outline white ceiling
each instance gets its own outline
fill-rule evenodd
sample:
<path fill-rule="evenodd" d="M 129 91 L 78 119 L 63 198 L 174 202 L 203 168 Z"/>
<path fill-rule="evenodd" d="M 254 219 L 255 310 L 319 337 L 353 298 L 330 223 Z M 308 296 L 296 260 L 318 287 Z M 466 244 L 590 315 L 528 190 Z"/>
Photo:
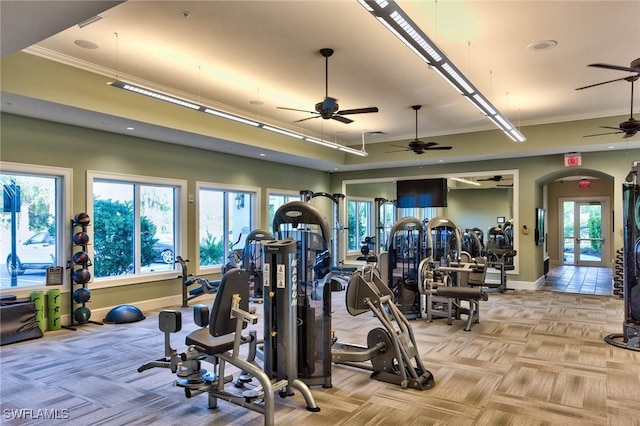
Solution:
<path fill-rule="evenodd" d="M 391 141 L 403 145 L 415 136 L 415 115 L 410 105 L 420 104 L 418 131 L 420 139 L 491 129 L 495 127 L 354 0 L 326 1 L 128 1 L 124 2 L 2 1 L 2 57 L 32 44 L 26 51 L 106 75 L 182 95 L 206 104 L 317 135 L 348 145 L 359 145 L 364 131 L 366 144 Z M 485 96 L 527 136 L 526 126 L 602 117 L 629 116 L 631 85 L 625 80 L 578 91 L 574 88 L 633 75 L 627 72 L 587 67 L 591 62 L 627 66 L 640 55 L 640 1 L 415 1 L 401 0 L 397 2 Z M 352 115 L 352 124 L 318 118 L 294 123 L 310 114 L 276 108 L 280 106 L 312 111 L 325 95 L 325 62 L 318 49 L 329 47 L 336 51 L 329 61 L 329 96 L 337 98 L 341 109 L 378 106 L 379 113 Z M 584 138 L 585 150 L 622 141 L 622 134 Z M 547 40 L 557 40 L 556 48 L 531 52 L 526 46 Z M 92 115 L 76 114 L 72 123 L 91 127 Z M 103 19 L 82 28 L 74 24 L 98 13 Z M 25 108 L 21 113 L 36 116 L 49 106 L 40 103 L 39 108 Z M 606 132 L 596 126 L 583 129 L 585 134 Z M 402 161 L 415 161 L 416 155 L 407 151 Z M 621 120 L 613 118 L 607 125 L 617 126 Z M 624 141 L 638 144 L 638 135 Z M 454 146 L 455 155 L 463 155 L 462 148 Z M 499 148 L 494 149 L 493 158 L 500 158 Z M 154 136 L 150 128 L 142 137 Z M 635 113 L 640 105 L 636 95 Z M 58 33 L 64 23 L 68 28 Z"/>

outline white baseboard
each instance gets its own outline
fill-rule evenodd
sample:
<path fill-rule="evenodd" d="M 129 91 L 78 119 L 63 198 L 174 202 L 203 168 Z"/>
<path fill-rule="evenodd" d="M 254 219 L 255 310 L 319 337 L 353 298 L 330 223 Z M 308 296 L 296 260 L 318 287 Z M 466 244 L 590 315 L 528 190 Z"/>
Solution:
<path fill-rule="evenodd" d="M 525 281 L 521 281 L 509 279 L 507 281 L 507 288 L 513 290 L 535 290 L 544 283 L 544 277 L 540 278 L 534 282 Z M 499 279 L 487 279 L 486 282 L 493 284 L 500 284 Z M 542 284 L 540 281 L 542 278 Z"/>
<path fill-rule="evenodd" d="M 182 305 L 182 295 L 176 295 L 167 297 L 147 300 L 138 302 L 131 304 L 142 311 L 143 313 L 148 312 L 155 311 L 167 308 L 180 309 Z M 95 309 L 91 309 L 91 320 L 102 322 L 110 310 L 117 306 L 113 306 Z M 205 295 L 198 297 L 197 301 L 192 301 L 191 304 L 203 303 L 208 305 L 212 303 L 214 299 L 214 294 L 210 295 Z M 70 314 L 61 315 L 61 320 L 62 324 L 70 324 Z"/>

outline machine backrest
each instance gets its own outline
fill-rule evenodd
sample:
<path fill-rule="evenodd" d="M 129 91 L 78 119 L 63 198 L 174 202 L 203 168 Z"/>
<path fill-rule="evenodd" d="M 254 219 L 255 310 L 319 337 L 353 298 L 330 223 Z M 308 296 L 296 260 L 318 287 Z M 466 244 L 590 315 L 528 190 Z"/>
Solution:
<path fill-rule="evenodd" d="M 479 256 L 474 259 L 478 266 L 479 267 L 474 269 L 474 272 L 471 272 L 468 277 L 468 284 L 475 285 L 484 285 L 486 280 L 487 267 L 485 258 L 481 256 Z"/>
<path fill-rule="evenodd" d="M 211 312 L 209 326 L 209 332 L 212 336 L 216 337 L 232 333 L 236 331 L 236 318 L 232 318 L 232 313 L 233 299 L 236 294 L 240 299 L 239 308 L 246 311 L 249 311 L 249 275 L 246 271 L 235 268 L 226 272 L 221 279 Z"/>
<path fill-rule="evenodd" d="M 361 271 L 355 271 L 352 275 L 348 284 L 346 292 L 346 308 L 350 315 L 355 316 L 371 310 L 370 306 L 365 303 L 365 299 L 370 300 L 375 306 L 380 307 L 381 305 L 380 299 L 384 296 L 389 296 L 393 301 L 393 294 L 376 273 L 370 273 L 366 279 Z"/>

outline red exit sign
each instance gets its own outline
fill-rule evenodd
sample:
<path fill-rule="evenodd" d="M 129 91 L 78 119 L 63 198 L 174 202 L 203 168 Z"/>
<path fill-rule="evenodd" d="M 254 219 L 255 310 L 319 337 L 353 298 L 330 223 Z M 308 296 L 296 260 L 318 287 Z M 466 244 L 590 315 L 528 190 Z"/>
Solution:
<path fill-rule="evenodd" d="M 581 158 L 581 154 L 577 153 L 570 153 L 564 155 L 564 165 L 567 167 L 573 167 L 580 166 L 582 165 Z"/>

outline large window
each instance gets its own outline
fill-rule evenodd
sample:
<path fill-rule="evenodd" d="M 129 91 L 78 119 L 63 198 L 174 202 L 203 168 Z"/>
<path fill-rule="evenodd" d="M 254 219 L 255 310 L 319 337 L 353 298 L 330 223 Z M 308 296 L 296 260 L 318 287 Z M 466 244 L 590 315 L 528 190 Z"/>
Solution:
<path fill-rule="evenodd" d="M 259 188 L 230 187 L 207 183 L 197 182 L 198 200 L 198 222 L 199 260 L 198 265 L 200 270 L 212 269 L 212 271 L 219 271 L 224 264 L 239 265 L 241 254 L 247 234 L 256 228 L 258 221 L 257 209 Z"/>
<path fill-rule="evenodd" d="M 65 259 L 63 249 L 66 235 L 65 218 L 69 210 L 71 171 L 66 169 L 2 162 L 0 166 L 0 183 L 2 187 L 2 207 L 0 215 L 0 289 L 10 292 L 21 289 L 32 289 L 46 284 L 46 269 L 55 266 L 64 266 Z"/>
<path fill-rule="evenodd" d="M 285 191 L 269 190 L 269 212 L 268 221 L 269 231 L 272 232 L 272 226 L 275 213 L 278 209 L 278 208 L 287 203 L 293 201 L 301 201 L 300 193 L 292 192 Z"/>
<path fill-rule="evenodd" d="M 94 234 L 90 247 L 93 252 L 92 262 L 95 281 L 116 280 L 129 280 L 133 278 L 171 271 L 175 269 L 174 257 L 181 254 L 183 231 L 182 221 L 184 207 L 183 196 L 186 189 L 185 181 L 135 176 L 126 176 L 88 172 L 88 180 L 90 184 L 89 197 L 92 201 L 89 213 L 92 220 L 89 231 Z"/>
<path fill-rule="evenodd" d="M 379 243 L 380 247 L 380 250 L 384 251 L 388 250 L 387 243 L 388 245 L 388 238 L 391 230 L 396 221 L 397 213 L 395 202 L 389 201 L 379 206 L 378 214 L 380 223 L 376 225 L 378 228 L 378 233 L 375 237 L 380 239 Z"/>
<path fill-rule="evenodd" d="M 373 218 L 372 211 L 373 202 L 370 200 L 350 198 L 347 204 L 348 232 L 348 244 L 347 248 L 348 252 L 360 251 L 362 244 L 366 237 L 374 237 L 372 222 Z"/>
<path fill-rule="evenodd" d="M 425 225 L 430 220 L 437 216 L 437 208 L 398 208 L 398 218 L 409 217 L 414 217 L 422 221 Z"/>

